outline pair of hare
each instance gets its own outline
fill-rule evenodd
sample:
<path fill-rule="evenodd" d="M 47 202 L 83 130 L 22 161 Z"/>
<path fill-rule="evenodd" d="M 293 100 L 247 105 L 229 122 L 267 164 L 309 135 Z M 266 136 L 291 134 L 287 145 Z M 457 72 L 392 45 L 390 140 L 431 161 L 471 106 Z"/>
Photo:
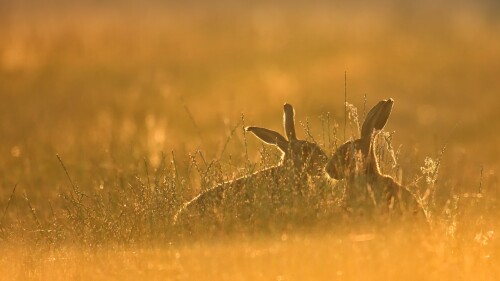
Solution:
<path fill-rule="evenodd" d="M 278 165 L 216 186 L 201 193 L 183 206 L 177 213 L 174 218 L 175 223 L 193 220 L 200 218 L 210 218 L 215 221 L 220 221 L 226 210 L 232 204 L 238 204 L 248 189 L 259 188 L 253 183 L 272 182 L 276 186 L 281 186 L 283 179 L 294 177 L 293 184 L 301 188 L 307 188 L 308 177 L 321 175 L 325 173 L 330 177 L 336 180 L 345 180 L 347 187 L 347 202 L 353 203 L 361 198 L 370 206 L 382 211 L 401 215 L 423 213 L 423 209 L 418 200 L 410 191 L 396 182 L 392 177 L 382 174 L 380 170 L 375 150 L 375 143 L 376 137 L 384 127 L 389 117 L 394 103 L 393 98 L 381 101 L 368 112 L 362 127 L 360 138 L 346 142 L 338 148 L 330 159 L 326 155 L 318 145 L 312 142 L 297 139 L 294 120 L 294 108 L 289 104 L 284 104 L 284 129 L 286 137 L 275 131 L 258 127 L 246 127 L 245 130 L 252 133 L 264 142 L 276 146 L 282 153 L 282 160 Z M 346 206 L 350 208 L 355 206 Z"/>

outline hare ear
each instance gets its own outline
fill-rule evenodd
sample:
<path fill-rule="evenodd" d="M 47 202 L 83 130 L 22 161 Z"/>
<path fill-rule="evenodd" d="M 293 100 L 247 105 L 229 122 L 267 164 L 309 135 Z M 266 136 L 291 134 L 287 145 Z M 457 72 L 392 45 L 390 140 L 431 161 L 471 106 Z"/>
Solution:
<path fill-rule="evenodd" d="M 288 141 L 280 134 L 279 133 L 272 130 L 267 129 L 258 127 L 246 127 L 245 130 L 251 132 L 260 139 L 264 142 L 268 144 L 275 145 L 283 152 L 284 152 L 285 154 L 288 149 Z"/>
<path fill-rule="evenodd" d="M 283 117 L 284 127 L 285 134 L 289 141 L 296 140 L 297 140 L 295 129 L 294 116 L 294 110 L 291 104 L 285 103 L 284 106 L 284 113 Z"/>
<path fill-rule="evenodd" d="M 386 124 L 390 115 L 394 101 L 391 97 L 390 99 L 384 100 L 381 101 L 370 110 L 367 115 L 363 124 L 361 134 L 361 139 L 368 140 L 371 138 L 373 132 L 378 130 L 382 130 Z"/>

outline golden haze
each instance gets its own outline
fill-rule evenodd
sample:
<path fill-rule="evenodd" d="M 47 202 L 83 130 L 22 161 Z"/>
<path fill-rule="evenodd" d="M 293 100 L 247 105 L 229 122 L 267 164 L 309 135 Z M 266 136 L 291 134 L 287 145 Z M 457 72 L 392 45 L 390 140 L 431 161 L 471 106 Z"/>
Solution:
<path fill-rule="evenodd" d="M 409 4 L 387 1 L 382 5 L 327 3 L 251 3 L 236 2 L 140 5 L 133 2 L 105 4 L 61 3 L 55 0 L 44 6 L 31 2 L 0 3 L 0 277 L 15 280 L 441 280 L 495 280 L 499 278 L 498 207 L 500 55 L 500 26 L 498 5 L 492 1 L 474 3 L 444 1 Z M 386 131 L 395 132 L 390 143 L 398 154 L 398 167 L 393 167 L 387 155 L 385 168 L 407 184 L 420 177 L 419 186 L 426 187 L 426 176 L 432 178 L 437 159 L 441 159 L 435 184 L 436 196 L 433 208 L 435 230 L 431 233 L 418 229 L 372 227 L 364 228 L 341 219 L 324 221 L 336 214 L 296 207 L 303 217 L 323 216 L 319 222 L 293 220 L 288 224 L 227 234 L 217 233 L 194 238 L 175 236 L 167 222 L 175 206 L 168 195 L 151 187 L 166 187 L 173 174 L 171 164 L 175 157 L 186 200 L 198 192 L 203 179 L 207 185 L 247 172 L 247 160 L 262 166 L 277 163 L 276 154 L 252 137 L 243 138 L 241 118 L 243 112 L 245 125 L 256 125 L 281 130 L 281 109 L 284 102 L 294 104 L 298 120 L 304 123 L 329 155 L 344 139 L 344 75 L 347 71 L 347 97 L 362 117 L 366 94 L 366 108 L 385 98 L 392 97 L 397 101 Z M 346 130 L 347 137 L 358 134 L 351 119 Z M 80 191 L 84 194 L 81 206 L 75 204 Z M 69 180 L 56 154 L 60 157 L 73 183 Z M 206 168 L 214 158 L 215 171 Z M 325 125 L 328 112 L 332 124 Z M 299 136 L 306 137 L 304 130 L 298 129 Z M 205 179 L 198 172 L 208 170 Z"/>

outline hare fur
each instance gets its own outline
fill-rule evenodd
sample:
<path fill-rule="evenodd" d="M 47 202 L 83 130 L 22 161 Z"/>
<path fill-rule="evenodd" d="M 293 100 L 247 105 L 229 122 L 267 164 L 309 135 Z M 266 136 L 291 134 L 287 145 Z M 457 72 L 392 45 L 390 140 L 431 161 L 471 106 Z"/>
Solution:
<path fill-rule="evenodd" d="M 288 184 L 296 185 L 298 189 L 306 187 L 308 177 L 324 174 L 324 168 L 327 162 L 327 156 L 316 143 L 298 139 L 295 131 L 294 110 L 291 104 L 285 104 L 283 108 L 283 123 L 285 136 L 275 131 L 259 127 L 246 127 L 245 130 L 252 133 L 265 143 L 277 147 L 282 153 L 281 162 L 277 165 L 228 182 L 221 183 L 201 193 L 185 204 L 176 214 L 174 218 L 174 223 L 205 220 L 214 225 L 222 224 L 230 220 L 248 220 L 252 215 L 254 201 L 259 199 L 255 196 L 255 189 L 260 189 L 266 195 L 272 196 L 280 191 L 279 187 Z"/>
<path fill-rule="evenodd" d="M 332 178 L 339 180 L 346 180 L 347 188 L 346 194 L 349 209 L 355 209 L 360 205 L 369 206 L 371 211 L 393 215 L 396 214 L 396 217 L 406 216 L 415 217 L 425 217 L 425 211 L 421 204 L 420 199 L 408 189 L 400 184 L 393 177 L 381 173 L 376 153 L 375 144 L 376 138 L 380 132 L 385 126 L 391 113 L 394 102 L 393 98 L 381 101 L 369 111 L 362 126 L 361 135 L 359 139 L 349 141 L 341 145 L 334 153 L 328 162 L 325 168 L 327 174 Z"/>

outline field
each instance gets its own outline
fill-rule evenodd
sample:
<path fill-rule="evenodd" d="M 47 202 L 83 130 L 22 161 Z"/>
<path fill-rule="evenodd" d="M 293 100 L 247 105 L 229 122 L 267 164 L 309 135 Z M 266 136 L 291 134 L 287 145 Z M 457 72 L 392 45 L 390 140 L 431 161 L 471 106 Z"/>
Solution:
<path fill-rule="evenodd" d="M 396 2 L 346 4 L 321 1 L 312 4 L 299 1 L 270 3 L 237 1 L 139 4 L 133 1 L 97 3 L 54 1 L 39 5 L 36 1 L 0 2 L 0 280 L 500 280 L 499 202 L 500 140 L 500 6 L 494 1 L 444 1 L 407 4 Z M 368 109 L 382 99 L 393 98 L 396 102 L 381 142 L 383 170 L 420 194 L 431 191 L 427 207 L 431 216 L 431 230 L 412 226 L 361 222 L 344 215 L 338 199 L 346 184 L 325 178 L 318 178 L 298 200 L 290 189 L 284 189 L 279 207 L 254 209 L 252 221 L 220 228 L 195 220 L 196 230 L 173 226 L 172 218 L 183 203 L 210 186 L 279 163 L 279 153 L 242 129 L 252 124 L 281 132 L 283 103 L 287 102 L 295 106 L 298 137 L 316 141 L 329 156 L 346 140 L 358 136 L 357 119 L 362 120 Z M 346 111 L 345 98 L 352 107 Z"/>

